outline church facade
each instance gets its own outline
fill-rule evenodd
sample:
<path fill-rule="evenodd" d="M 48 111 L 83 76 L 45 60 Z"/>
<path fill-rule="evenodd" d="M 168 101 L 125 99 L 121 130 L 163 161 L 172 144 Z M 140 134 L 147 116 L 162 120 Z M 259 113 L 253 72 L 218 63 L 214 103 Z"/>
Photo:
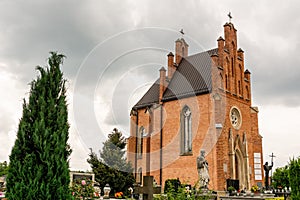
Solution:
<path fill-rule="evenodd" d="M 259 133 L 258 124 L 258 108 L 252 106 L 251 91 L 251 74 L 245 67 L 243 50 L 237 46 L 237 31 L 231 22 L 224 25 L 224 40 L 221 36 L 217 41 L 217 48 L 193 55 L 188 55 L 189 44 L 182 38 L 175 41 L 175 54 L 170 52 L 167 56 L 168 63 L 167 70 L 163 67 L 159 70 L 159 78 L 131 110 L 130 121 L 130 136 L 128 140 L 127 155 L 129 160 L 133 164 L 136 181 L 142 183 L 142 175 L 153 175 L 158 184 L 164 185 L 165 180 L 179 178 L 181 182 L 194 185 L 198 182 L 197 159 L 201 151 L 205 150 L 205 157 L 208 163 L 210 180 L 208 189 L 223 190 L 227 187 L 227 181 L 236 180 L 240 189 L 249 189 L 253 185 L 261 185 L 264 179 L 263 166 L 262 137 Z"/>

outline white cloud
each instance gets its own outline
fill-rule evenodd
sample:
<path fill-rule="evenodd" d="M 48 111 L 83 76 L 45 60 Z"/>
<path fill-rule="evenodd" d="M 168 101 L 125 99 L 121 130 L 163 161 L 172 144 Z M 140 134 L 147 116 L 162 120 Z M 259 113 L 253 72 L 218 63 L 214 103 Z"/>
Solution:
<path fill-rule="evenodd" d="M 293 107 L 293 108 L 280 105 L 266 105 L 260 107 L 259 118 L 260 132 L 263 136 L 264 149 L 263 149 L 265 161 L 270 161 L 269 155 L 273 152 L 275 155 L 274 161 L 275 167 L 281 167 L 287 164 L 290 158 L 296 158 L 300 156 L 299 150 L 300 146 L 297 141 L 299 137 L 300 129 L 299 123 L 300 115 L 300 107 Z"/>
<path fill-rule="evenodd" d="M 8 67 L 7 67 L 3 62 L 0 66 L 0 97 L 1 101 L 0 108 L 1 112 L 0 117 L 0 133 L 1 143 L 0 160 L 8 160 L 8 156 L 12 146 L 16 137 L 18 122 L 21 116 L 22 110 L 22 102 L 23 104 L 22 98 L 18 97 L 21 95 L 25 95 L 25 91 L 23 87 L 21 89 L 16 76 L 6 71 Z"/>

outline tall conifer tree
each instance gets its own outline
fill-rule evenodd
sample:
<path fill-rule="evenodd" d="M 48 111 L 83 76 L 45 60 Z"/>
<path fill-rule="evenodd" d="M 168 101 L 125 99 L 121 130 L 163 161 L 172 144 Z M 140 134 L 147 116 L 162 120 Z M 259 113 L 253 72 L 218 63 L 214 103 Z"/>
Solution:
<path fill-rule="evenodd" d="M 71 199 L 69 187 L 70 178 L 69 175 L 69 165 L 68 158 L 71 154 L 71 150 L 68 144 L 68 113 L 67 111 L 65 81 L 63 78 L 63 74 L 60 69 L 63 62 L 64 56 L 55 52 L 50 52 L 50 56 L 48 59 L 48 65 L 44 68 L 38 66 L 37 69 L 41 75 L 31 82 L 31 88 L 28 103 L 24 99 L 23 108 L 23 114 L 20 120 L 16 140 L 10 156 L 10 166 L 7 178 L 7 196 L 9 200 L 28 199 L 41 199 L 45 200 L 62 199 L 62 200 Z"/>

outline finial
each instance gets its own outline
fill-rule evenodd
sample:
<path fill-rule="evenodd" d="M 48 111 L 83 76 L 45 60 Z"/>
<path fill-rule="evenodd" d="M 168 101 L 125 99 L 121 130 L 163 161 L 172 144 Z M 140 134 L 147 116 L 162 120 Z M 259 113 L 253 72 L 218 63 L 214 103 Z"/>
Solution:
<path fill-rule="evenodd" d="M 183 38 L 184 33 L 183 29 L 182 29 L 179 31 L 182 35 Z"/>
<path fill-rule="evenodd" d="M 229 17 L 229 21 L 231 24 L 232 15 L 231 17 L 231 12 L 229 12 L 227 16 Z"/>

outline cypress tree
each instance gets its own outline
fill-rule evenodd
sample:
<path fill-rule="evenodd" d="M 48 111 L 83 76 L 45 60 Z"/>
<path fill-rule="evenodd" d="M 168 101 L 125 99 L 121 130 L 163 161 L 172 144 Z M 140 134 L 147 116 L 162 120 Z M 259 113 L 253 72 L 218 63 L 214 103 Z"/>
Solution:
<path fill-rule="evenodd" d="M 10 165 L 7 178 L 7 191 L 6 196 L 9 200 L 28 199 L 41 199 L 45 200 L 56 199 L 71 199 L 71 194 L 69 188 L 70 177 L 69 174 L 69 165 L 68 158 L 71 154 L 71 150 L 68 144 L 68 116 L 65 92 L 66 94 L 65 81 L 59 66 L 63 64 L 64 55 L 54 52 L 50 52 L 50 56 L 48 59 L 48 65 L 44 68 L 37 65 L 37 70 L 40 74 L 37 79 L 32 81 L 29 96 L 28 103 L 24 99 L 22 117 L 20 120 L 17 134 L 17 138 L 11 152 L 10 159 Z"/>

